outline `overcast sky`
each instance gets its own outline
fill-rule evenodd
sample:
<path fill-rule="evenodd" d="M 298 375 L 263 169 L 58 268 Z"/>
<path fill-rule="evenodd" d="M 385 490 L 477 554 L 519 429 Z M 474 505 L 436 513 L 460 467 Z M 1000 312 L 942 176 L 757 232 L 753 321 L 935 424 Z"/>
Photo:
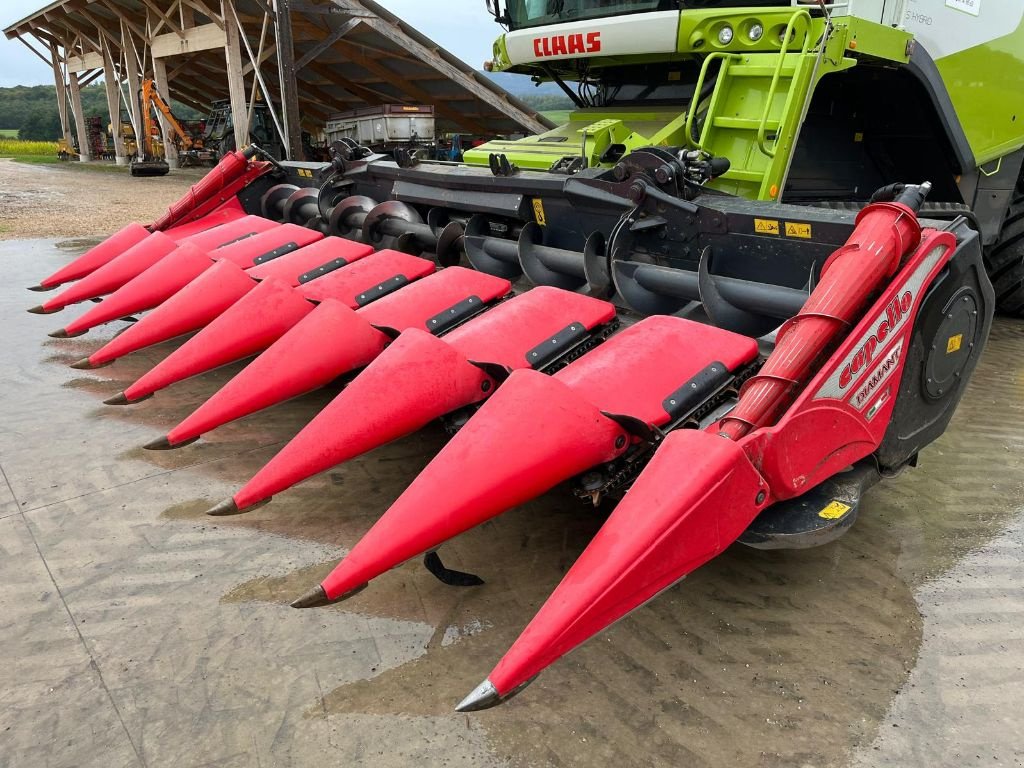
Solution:
<path fill-rule="evenodd" d="M 439 3 L 422 0 L 377 0 L 384 6 L 445 48 L 477 69 L 481 67 L 484 60 L 490 58 L 493 40 L 502 32 L 486 11 L 484 0 L 445 0 Z M 29 51 L 17 40 L 9 41 L 0 34 L 0 86 L 53 84 L 52 70 Z M 0 0 L 0 30 L 45 6 L 51 0 Z"/>

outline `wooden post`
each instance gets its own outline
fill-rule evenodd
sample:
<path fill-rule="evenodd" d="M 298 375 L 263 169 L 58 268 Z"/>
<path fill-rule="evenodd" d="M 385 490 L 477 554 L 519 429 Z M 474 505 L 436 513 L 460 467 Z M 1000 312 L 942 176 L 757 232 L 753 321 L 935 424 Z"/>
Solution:
<path fill-rule="evenodd" d="M 122 23 L 122 47 L 126 67 L 125 72 L 129 87 L 128 102 L 131 106 L 132 120 L 136 134 L 135 138 L 137 149 L 137 155 L 141 158 L 145 153 L 144 125 L 140 100 L 141 80 L 139 69 L 139 61 L 134 40 L 130 32 Z"/>
<path fill-rule="evenodd" d="M 164 116 L 158 109 L 158 120 L 164 145 L 165 158 L 170 168 L 179 168 L 179 159 L 177 149 L 174 143 L 175 135 L 169 121 Z M 153 58 L 153 64 L 154 80 L 157 90 L 170 107 L 170 93 L 165 60 L 160 58 Z"/>
<path fill-rule="evenodd" d="M 121 127 L 121 118 L 120 91 L 121 85 L 120 76 L 114 66 L 109 47 L 106 41 L 102 41 L 103 53 L 104 79 L 112 137 L 117 165 L 127 165 L 127 159 Z"/>
<path fill-rule="evenodd" d="M 297 74 L 294 55 L 294 46 L 290 12 L 290 0 L 275 0 L 276 11 L 275 18 L 277 45 L 277 56 L 279 64 L 280 88 L 282 99 L 281 109 L 285 128 L 287 160 L 303 160 L 301 117 L 299 111 L 298 88 L 296 78 Z"/>
<path fill-rule="evenodd" d="M 68 77 L 71 105 L 76 125 L 80 159 L 81 162 L 88 162 L 92 159 L 91 154 L 92 147 L 89 142 L 89 137 L 82 104 L 78 73 L 69 71 Z"/>
<path fill-rule="evenodd" d="M 226 36 L 225 55 L 229 94 L 235 138 L 235 148 L 239 150 L 249 144 L 249 128 L 247 124 L 247 99 L 242 66 L 243 68 L 239 31 L 229 7 L 233 0 L 221 0 L 222 15 Z"/>
<path fill-rule="evenodd" d="M 68 108 L 66 83 L 62 66 L 62 62 L 55 46 L 50 45 L 51 58 L 55 81 L 56 94 L 63 138 L 69 147 L 73 144 L 68 118 Z"/>

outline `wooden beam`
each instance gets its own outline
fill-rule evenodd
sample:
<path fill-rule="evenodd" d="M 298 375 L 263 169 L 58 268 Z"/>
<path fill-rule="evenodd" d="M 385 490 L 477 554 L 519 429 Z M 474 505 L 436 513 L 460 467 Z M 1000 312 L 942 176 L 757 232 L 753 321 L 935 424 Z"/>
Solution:
<path fill-rule="evenodd" d="M 225 28 L 225 20 L 220 16 L 209 8 L 202 0 L 183 0 L 183 6 L 185 4 L 198 11 L 208 18 L 211 23 L 215 24 L 223 31 Z"/>
<path fill-rule="evenodd" d="M 89 162 L 92 158 L 91 152 L 92 148 L 89 142 L 89 137 L 82 104 L 78 74 L 74 72 L 69 72 L 68 77 L 70 98 L 73 115 L 76 125 L 78 142 L 79 156 L 81 162 Z"/>
<path fill-rule="evenodd" d="M 236 149 L 241 149 L 249 143 L 248 127 L 245 122 L 247 111 L 246 93 L 242 67 L 241 46 L 237 24 L 225 23 L 226 43 L 224 47 L 226 71 L 236 145 Z M 230 4 L 234 0 L 221 0 L 222 17 L 226 20 L 230 18 Z"/>
<path fill-rule="evenodd" d="M 123 13 L 121 9 L 109 0 L 100 0 L 103 6 L 107 8 L 110 12 L 114 14 L 116 18 L 122 21 L 140 38 L 148 42 L 150 37 L 144 30 L 136 25 L 127 14 Z"/>
<path fill-rule="evenodd" d="M 313 63 L 309 65 L 309 69 L 315 72 L 331 83 L 348 91 L 368 104 L 374 105 L 392 102 L 403 103 L 411 103 L 411 100 L 404 96 L 400 90 L 398 96 L 376 90 L 362 83 L 357 83 L 341 74 L 337 69 L 333 69 L 326 65 Z"/>
<path fill-rule="evenodd" d="M 306 65 L 317 58 L 322 53 L 333 46 L 339 40 L 353 30 L 362 23 L 362 18 L 356 18 L 348 21 L 321 41 L 313 48 L 301 57 L 295 64 L 295 71 L 303 69 Z"/>
<path fill-rule="evenodd" d="M 163 142 L 166 161 L 171 169 L 179 167 L 177 149 L 174 143 L 173 128 L 161 110 L 157 109 L 157 117 Z M 152 60 L 154 81 L 158 93 L 163 97 L 170 100 L 170 93 L 165 60 L 154 56 Z"/>
<path fill-rule="evenodd" d="M 184 37 L 184 30 L 173 22 L 170 18 L 170 15 L 174 10 L 177 4 L 173 5 L 166 15 L 152 0 L 142 0 L 143 4 L 160 18 L 161 20 L 152 31 L 155 36 L 165 24 L 174 33 L 181 37 Z"/>
<path fill-rule="evenodd" d="M 128 104 L 139 152 L 142 153 L 144 144 L 142 112 L 140 98 L 141 85 L 140 62 L 134 39 L 128 30 L 122 26 L 122 37 L 124 44 L 122 51 L 124 67 L 124 74 L 128 83 Z"/>
<path fill-rule="evenodd" d="M 68 57 L 67 62 L 68 71 L 76 73 L 83 72 L 103 66 L 101 53 L 90 52 Z"/>
<path fill-rule="evenodd" d="M 475 133 L 483 134 L 487 132 L 483 125 L 474 120 L 467 118 L 457 111 L 450 108 L 442 101 L 438 101 L 436 97 L 420 88 L 406 79 L 399 73 L 385 66 L 380 62 L 366 56 L 355 46 L 344 40 L 340 40 L 336 45 L 341 47 L 345 52 L 349 60 L 357 64 L 362 68 L 382 78 L 400 90 L 410 95 L 424 104 L 432 104 L 437 112 L 444 115 L 457 124 L 471 130 Z"/>
<path fill-rule="evenodd" d="M 225 32 L 220 26 L 211 23 L 187 29 L 180 35 L 169 33 L 153 37 L 151 44 L 153 58 L 163 58 L 201 51 L 224 48 L 227 43 L 227 36 Z"/>
<path fill-rule="evenodd" d="M 52 62 L 38 51 L 24 39 L 20 33 L 16 33 L 15 38 L 21 42 L 25 46 L 42 61 L 49 66 Z"/>
<path fill-rule="evenodd" d="M 51 47 L 51 62 L 55 81 L 56 93 L 58 104 L 58 108 L 62 131 L 62 135 L 67 144 L 71 146 L 72 140 L 68 119 L 68 109 L 66 84 L 60 57 L 57 51 L 56 47 Z"/>
<path fill-rule="evenodd" d="M 291 22 L 290 0 L 275 0 L 275 22 L 278 53 L 277 53 L 282 101 L 281 107 L 284 120 L 284 133 L 288 159 L 297 160 L 303 157 L 301 134 L 301 123 L 299 107 L 298 85 L 296 81 L 297 68 L 294 56 L 294 47 Z"/>
<path fill-rule="evenodd" d="M 113 59 L 109 48 L 104 45 L 103 61 L 105 89 L 116 161 L 118 165 L 125 165 L 127 162 L 124 141 L 121 128 L 120 107 L 120 79 L 116 75 Z"/>

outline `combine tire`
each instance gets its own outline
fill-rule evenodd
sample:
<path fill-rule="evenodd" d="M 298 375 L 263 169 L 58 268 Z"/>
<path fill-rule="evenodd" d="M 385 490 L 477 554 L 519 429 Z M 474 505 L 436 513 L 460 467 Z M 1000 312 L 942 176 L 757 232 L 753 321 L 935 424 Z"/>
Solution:
<path fill-rule="evenodd" d="M 1019 188 L 1005 222 L 998 242 L 990 248 L 987 256 L 989 271 L 995 290 L 998 308 L 1001 313 L 1013 316 L 1024 316 L 1024 189 Z"/>

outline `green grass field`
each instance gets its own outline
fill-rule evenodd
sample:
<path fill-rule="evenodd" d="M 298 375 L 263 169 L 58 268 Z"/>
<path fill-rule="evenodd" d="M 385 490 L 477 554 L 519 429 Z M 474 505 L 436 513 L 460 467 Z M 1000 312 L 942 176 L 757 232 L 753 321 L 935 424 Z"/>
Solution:
<path fill-rule="evenodd" d="M 19 131 L 16 129 L 0 129 L 0 138 L 9 139 L 17 139 Z"/>

